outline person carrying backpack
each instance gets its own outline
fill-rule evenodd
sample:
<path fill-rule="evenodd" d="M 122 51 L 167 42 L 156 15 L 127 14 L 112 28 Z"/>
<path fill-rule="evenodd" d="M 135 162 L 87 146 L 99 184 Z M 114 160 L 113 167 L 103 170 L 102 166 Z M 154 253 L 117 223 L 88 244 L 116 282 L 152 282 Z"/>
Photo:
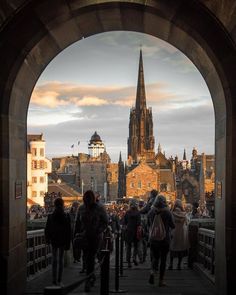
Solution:
<path fill-rule="evenodd" d="M 164 277 L 166 266 L 167 255 L 169 251 L 170 244 L 171 238 L 171 229 L 175 228 L 172 215 L 167 205 L 166 199 L 163 195 L 159 195 L 156 199 L 151 210 L 148 214 L 149 238 L 151 255 L 153 259 L 152 260 L 152 264 L 151 271 L 149 279 L 149 284 L 154 284 L 154 272 L 158 270 L 159 260 L 160 260 L 159 287 L 166 286 L 164 281 Z"/>

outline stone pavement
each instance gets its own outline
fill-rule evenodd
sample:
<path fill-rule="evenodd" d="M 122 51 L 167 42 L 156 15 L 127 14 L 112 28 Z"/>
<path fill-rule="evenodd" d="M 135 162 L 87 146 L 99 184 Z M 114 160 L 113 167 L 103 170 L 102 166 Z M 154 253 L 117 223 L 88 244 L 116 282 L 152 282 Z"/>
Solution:
<path fill-rule="evenodd" d="M 196 271 L 188 269 L 185 263 L 182 270 L 166 270 L 166 279 L 167 287 L 158 287 L 158 275 L 156 275 L 155 284 L 151 286 L 148 282 L 149 274 L 149 264 L 145 262 L 145 264 L 134 266 L 130 269 L 127 268 L 125 263 L 124 273 L 124 277 L 120 278 L 120 289 L 124 289 L 128 291 L 124 294 L 134 294 L 138 295 L 145 294 L 160 294 L 183 295 L 214 295 L 215 293 L 214 286 L 205 278 Z M 40 276 L 28 282 L 26 293 L 28 295 L 39 294 L 43 294 L 44 287 L 51 285 L 51 272 L 49 271 L 44 273 Z M 63 281 L 65 285 L 73 283 L 74 281 L 83 279 L 85 275 L 79 273 L 81 267 L 80 264 L 71 264 L 69 267 L 65 268 L 63 276 Z M 114 260 L 112 256 L 110 275 L 110 291 L 115 288 L 114 267 Z M 100 294 L 100 286 L 99 268 L 97 274 L 97 281 L 89 294 Z M 80 294 L 84 294 L 84 284 L 76 288 L 69 293 L 71 295 Z"/>

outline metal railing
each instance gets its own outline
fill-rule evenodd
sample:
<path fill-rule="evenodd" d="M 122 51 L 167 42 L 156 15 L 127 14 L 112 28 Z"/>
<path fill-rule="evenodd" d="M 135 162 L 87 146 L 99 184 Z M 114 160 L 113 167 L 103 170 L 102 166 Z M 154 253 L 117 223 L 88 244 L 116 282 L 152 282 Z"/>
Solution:
<path fill-rule="evenodd" d="M 51 265 L 52 256 L 51 251 L 51 247 L 45 243 L 45 241 L 44 228 L 39 230 L 27 231 L 27 278 L 28 280 L 37 275 L 48 269 L 49 265 Z"/>
<path fill-rule="evenodd" d="M 202 266 L 203 270 L 211 276 L 214 276 L 215 270 L 215 232 L 216 231 L 203 228 L 199 228 L 198 233 L 198 255 L 197 259 L 198 263 Z"/>

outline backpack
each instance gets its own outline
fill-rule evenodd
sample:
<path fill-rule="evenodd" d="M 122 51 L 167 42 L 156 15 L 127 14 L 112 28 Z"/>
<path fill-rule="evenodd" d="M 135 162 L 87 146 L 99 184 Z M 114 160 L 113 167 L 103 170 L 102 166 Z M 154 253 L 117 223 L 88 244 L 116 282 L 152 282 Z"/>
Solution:
<path fill-rule="evenodd" d="M 149 240 L 152 241 L 163 241 L 166 236 L 166 232 L 164 224 L 160 215 L 161 214 L 156 214 L 153 221 L 149 234 Z"/>

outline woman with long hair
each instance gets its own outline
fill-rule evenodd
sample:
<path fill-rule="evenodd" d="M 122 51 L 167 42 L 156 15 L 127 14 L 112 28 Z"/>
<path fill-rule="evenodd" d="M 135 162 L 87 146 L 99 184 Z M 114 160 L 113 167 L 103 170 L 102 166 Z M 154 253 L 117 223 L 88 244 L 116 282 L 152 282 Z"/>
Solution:
<path fill-rule="evenodd" d="M 108 219 L 107 214 L 103 206 L 97 204 L 95 196 L 93 190 L 89 190 L 84 193 L 83 200 L 83 205 L 80 206 L 78 211 L 75 228 L 75 234 L 80 235 L 81 239 L 81 246 L 83 250 L 84 256 L 87 279 L 85 283 L 85 292 L 89 292 L 95 281 L 94 266 L 95 268 L 95 258 L 100 248 L 102 241 L 102 235 L 108 224 Z"/>

